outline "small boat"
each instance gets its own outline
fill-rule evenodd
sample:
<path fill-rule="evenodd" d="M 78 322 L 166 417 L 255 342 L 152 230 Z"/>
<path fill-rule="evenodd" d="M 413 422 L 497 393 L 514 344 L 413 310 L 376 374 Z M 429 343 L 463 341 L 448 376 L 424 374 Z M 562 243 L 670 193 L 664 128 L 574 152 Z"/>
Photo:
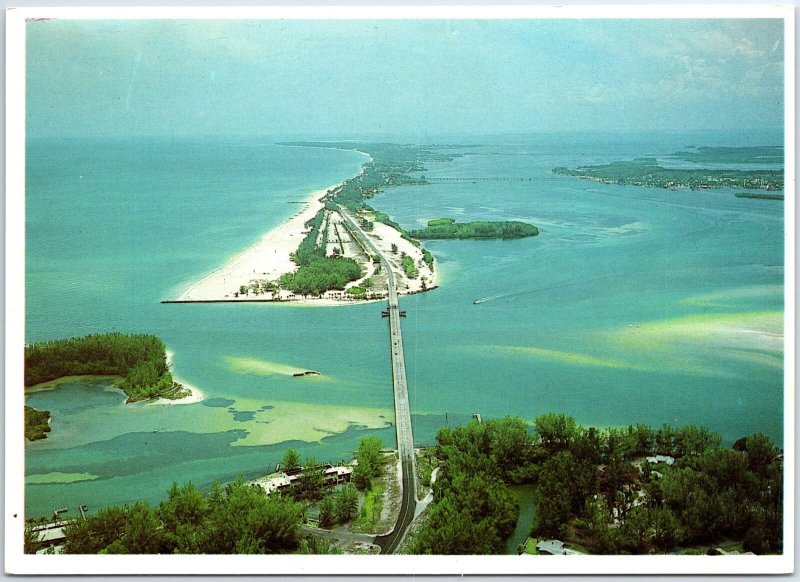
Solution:
<path fill-rule="evenodd" d="M 293 373 L 293 377 L 302 377 L 306 376 L 317 375 L 317 376 L 321 375 L 320 372 L 311 370 L 309 371 L 299 372 Z"/>

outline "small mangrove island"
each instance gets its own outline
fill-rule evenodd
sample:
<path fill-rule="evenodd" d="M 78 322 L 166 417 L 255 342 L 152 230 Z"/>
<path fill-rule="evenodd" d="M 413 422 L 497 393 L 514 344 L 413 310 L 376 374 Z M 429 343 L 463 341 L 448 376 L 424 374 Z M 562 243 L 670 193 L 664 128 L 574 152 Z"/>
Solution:
<path fill-rule="evenodd" d="M 451 218 L 441 218 L 428 221 L 427 228 L 407 231 L 407 235 L 419 239 L 515 239 L 539 235 L 538 227 L 519 221 L 500 221 L 496 222 L 480 221 L 460 223 Z"/>
<path fill-rule="evenodd" d="M 165 345 L 157 336 L 142 334 L 130 335 L 114 332 L 35 343 L 25 347 L 24 382 L 26 389 L 66 377 L 77 376 L 117 376 L 116 382 L 126 395 L 128 403 L 161 398 L 176 400 L 189 395 L 191 391 L 174 381 L 169 369 Z M 49 420 L 49 413 L 25 406 L 26 438 L 44 438 L 47 429 L 42 428 Z"/>

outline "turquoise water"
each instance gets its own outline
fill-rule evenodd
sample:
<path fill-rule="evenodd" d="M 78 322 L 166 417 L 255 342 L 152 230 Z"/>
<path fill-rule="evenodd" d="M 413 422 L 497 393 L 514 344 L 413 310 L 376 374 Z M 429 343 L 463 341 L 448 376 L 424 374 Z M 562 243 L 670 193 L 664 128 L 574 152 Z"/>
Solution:
<path fill-rule="evenodd" d="M 513 414 L 528 418 L 559 410 L 593 425 L 704 423 L 729 441 L 758 430 L 782 440 L 783 205 L 779 202 L 736 198 L 731 191 L 692 192 L 603 185 L 551 174 L 552 166 L 598 163 L 647 155 L 664 156 L 688 143 L 707 145 L 780 144 L 781 136 L 715 134 L 700 136 L 520 136 L 464 141 L 463 157 L 427 166 L 428 177 L 516 177 L 523 181 L 437 183 L 388 189 L 372 202 L 407 228 L 444 215 L 459 219 L 526 220 L 540 226 L 540 236 L 519 241 L 435 241 L 427 244 L 439 261 L 440 289 L 404 299 L 404 335 L 416 443 L 430 444 L 439 426 L 462 422 L 478 411 L 485 417 Z M 174 354 L 174 373 L 206 394 L 202 404 L 165 406 L 123 405 L 120 393 L 78 381 L 27 397 L 28 404 L 53 411 L 53 430 L 47 440 L 26 444 L 27 514 L 48 514 L 55 505 L 72 507 L 160 499 L 173 480 L 191 480 L 205 489 L 213 481 L 261 475 L 291 446 L 325 461 L 349 458 L 360 437 L 370 432 L 394 446 L 392 395 L 386 331 L 379 304 L 328 308 L 248 304 L 163 305 L 158 303 L 257 240 L 261 234 L 292 215 L 309 192 L 354 175 L 366 158 L 354 152 L 274 146 L 269 142 L 35 141 L 28 145 L 26 342 L 111 330 L 155 333 Z M 321 371 L 321 377 L 295 379 L 285 373 L 285 365 Z"/>

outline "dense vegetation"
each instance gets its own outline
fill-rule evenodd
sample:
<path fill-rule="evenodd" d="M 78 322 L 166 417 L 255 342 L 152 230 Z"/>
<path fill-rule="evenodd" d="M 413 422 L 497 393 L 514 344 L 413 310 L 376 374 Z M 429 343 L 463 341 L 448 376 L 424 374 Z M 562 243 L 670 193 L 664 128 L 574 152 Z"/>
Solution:
<path fill-rule="evenodd" d="M 353 142 L 294 142 L 285 145 L 298 145 L 363 151 L 368 153 L 373 159 L 363 166 L 363 171 L 357 176 L 348 180 L 332 192 L 331 198 L 336 202 L 354 211 L 366 207 L 365 201 L 380 192 L 383 187 L 396 185 L 427 184 L 427 180 L 422 176 L 411 175 L 425 171 L 424 162 L 429 161 L 447 161 L 453 159 L 454 155 L 435 152 L 429 146 L 376 143 L 364 144 Z M 379 216 L 378 221 L 383 221 Z"/>
<path fill-rule="evenodd" d="M 318 214 L 306 224 L 310 230 L 292 257 L 299 268 L 295 273 L 284 274 L 278 282 L 279 286 L 301 295 L 314 295 L 318 296 L 331 289 L 343 290 L 349 282 L 359 279 L 363 274 L 361 267 L 352 259 L 341 257 L 329 257 L 325 255 L 326 242 L 324 234 L 321 243 L 317 244 L 321 227 L 324 217 L 324 211 L 320 210 Z"/>
<path fill-rule="evenodd" d="M 695 163 L 746 163 L 750 164 L 759 163 L 766 163 L 783 164 L 784 158 L 784 146 L 755 146 L 733 147 L 701 147 L 687 146 L 685 151 L 674 152 L 669 157 Z"/>
<path fill-rule="evenodd" d="M 352 478 L 353 482 L 358 489 L 364 490 L 369 488 L 374 480 L 381 474 L 382 470 L 383 458 L 381 454 L 382 441 L 376 437 L 365 437 L 360 439 L 358 448 L 355 454 L 355 458 L 357 462 Z"/>
<path fill-rule="evenodd" d="M 72 375 L 117 375 L 123 378 L 120 386 L 127 396 L 128 403 L 160 397 L 180 398 L 186 395 L 181 386 L 174 382 L 168 368 L 165 346 L 160 339 L 152 335 L 129 335 L 114 332 L 31 344 L 25 348 L 25 387 Z"/>
<path fill-rule="evenodd" d="M 455 429 L 442 429 L 437 436 L 437 456 L 441 462 L 430 518 L 414 540 L 413 551 L 423 553 L 497 553 L 513 529 L 516 515 L 506 484 L 525 482 L 536 483 L 536 517 L 532 534 L 540 538 L 558 538 L 592 553 L 637 553 L 666 552 L 681 546 L 706 546 L 725 540 L 742 541 L 744 549 L 760 554 L 782 552 L 782 454 L 762 433 L 742 438 L 730 449 L 720 447 L 720 436 L 693 425 L 675 429 L 667 425 L 656 431 L 645 425 L 603 430 L 578 426 L 569 416 L 550 414 L 536 418 L 532 435 L 520 419 L 474 423 Z M 668 456 L 675 462 L 652 464 L 644 457 L 655 454 Z"/>
<path fill-rule="evenodd" d="M 168 494 L 168 498 L 156 508 L 140 501 L 130 506 L 105 508 L 85 520 L 79 519 L 70 523 L 65 529 L 66 539 L 63 552 L 71 554 L 268 554 L 294 552 L 300 547 L 301 506 L 293 501 L 279 496 L 265 496 L 262 491 L 239 480 L 224 487 L 215 484 L 206 497 L 191 482 L 180 486 L 174 483 Z"/>
<path fill-rule="evenodd" d="M 437 435 L 437 454 L 440 464 L 438 477 L 433 486 L 434 501 L 429 510 L 429 517 L 415 537 L 411 546 L 411 552 L 419 554 L 502 554 L 506 540 L 514 530 L 518 512 L 518 506 L 507 484 L 526 480 L 524 469 L 532 463 L 532 438 L 523 422 L 518 419 L 507 418 L 479 423 L 475 422 L 452 429 L 442 428 Z"/>
<path fill-rule="evenodd" d="M 577 167 L 573 169 L 562 167 L 553 168 L 553 172 L 557 174 L 592 180 L 604 183 L 653 187 L 705 189 L 710 188 L 753 188 L 771 190 L 783 190 L 783 170 L 747 170 L 667 168 L 660 166 L 655 158 L 640 158 L 630 161 L 621 161 L 602 165 Z"/>
<path fill-rule="evenodd" d="M 318 296 L 329 290 L 344 290 L 347 283 L 359 279 L 363 274 L 363 270 L 353 259 L 338 257 L 336 258 L 324 258 L 312 260 L 308 265 L 302 266 L 294 273 L 283 274 L 279 282 L 280 286 L 291 290 L 295 293 L 301 295 L 313 295 Z"/>
<path fill-rule="evenodd" d="M 519 221 L 509 221 L 491 222 L 483 221 L 463 223 L 457 223 L 454 219 L 444 218 L 429 221 L 427 228 L 409 231 L 409 235 L 419 239 L 512 239 L 536 236 L 539 232 L 535 226 Z"/>
<path fill-rule="evenodd" d="M 50 415 L 49 411 L 40 411 L 26 405 L 24 408 L 24 424 L 25 438 L 29 440 L 37 440 L 46 438 L 46 433 L 51 430 L 49 425 Z"/>
<path fill-rule="evenodd" d="M 413 259 L 407 255 L 403 255 L 401 260 L 401 264 L 404 271 L 406 275 L 409 279 L 415 279 L 419 274 L 419 270 L 417 269 Z"/>

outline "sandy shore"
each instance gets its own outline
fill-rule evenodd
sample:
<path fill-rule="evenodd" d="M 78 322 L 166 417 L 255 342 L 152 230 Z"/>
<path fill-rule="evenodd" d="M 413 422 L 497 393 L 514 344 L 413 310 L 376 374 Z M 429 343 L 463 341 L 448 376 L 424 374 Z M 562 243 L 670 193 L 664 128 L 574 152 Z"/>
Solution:
<path fill-rule="evenodd" d="M 234 294 L 241 285 L 248 285 L 252 279 L 276 280 L 283 274 L 294 271 L 297 267 L 289 256 L 299 247 L 307 231 L 304 224 L 316 215 L 323 206 L 321 198 L 341 184 L 336 184 L 311 193 L 300 211 L 289 219 L 267 233 L 253 245 L 199 281 L 192 284 L 177 297 L 178 301 L 193 301 L 236 300 Z M 246 300 L 249 296 L 242 296 L 241 300 Z"/>
<path fill-rule="evenodd" d="M 190 391 L 190 395 L 183 398 L 177 399 L 158 398 L 145 404 L 146 406 L 165 405 L 174 405 L 193 404 L 203 401 L 205 397 L 204 393 L 196 387 L 186 383 L 178 378 L 173 377 L 174 381 L 182 385 L 183 389 L 186 389 Z"/>
<path fill-rule="evenodd" d="M 298 213 L 265 234 L 253 245 L 198 281 L 191 284 L 175 300 L 180 302 L 255 301 L 274 301 L 273 294 L 268 292 L 262 295 L 238 294 L 240 287 L 248 285 L 254 280 L 277 281 L 282 275 L 297 271 L 297 265 L 291 260 L 291 255 L 300 245 L 309 230 L 305 226 L 324 206 L 322 200 L 330 191 L 340 187 L 341 183 L 311 193 Z M 396 276 L 398 293 L 402 295 L 417 293 L 437 286 L 437 273 L 424 263 L 421 249 L 402 237 L 402 233 L 387 225 L 375 221 L 372 232 L 367 235 L 389 261 Z M 280 290 L 280 301 L 288 301 L 295 305 L 331 306 L 366 303 L 385 299 L 366 299 L 352 300 L 340 292 L 333 291 L 320 297 L 299 297 L 287 290 Z M 406 278 L 401 261 L 403 255 L 411 256 L 419 273 L 415 279 Z M 364 264 L 365 257 L 351 256 L 361 262 L 365 269 L 364 279 L 373 275 L 372 263 Z M 357 286 L 361 281 L 355 281 L 347 287 Z M 344 251 L 346 256 L 353 251 Z"/>

